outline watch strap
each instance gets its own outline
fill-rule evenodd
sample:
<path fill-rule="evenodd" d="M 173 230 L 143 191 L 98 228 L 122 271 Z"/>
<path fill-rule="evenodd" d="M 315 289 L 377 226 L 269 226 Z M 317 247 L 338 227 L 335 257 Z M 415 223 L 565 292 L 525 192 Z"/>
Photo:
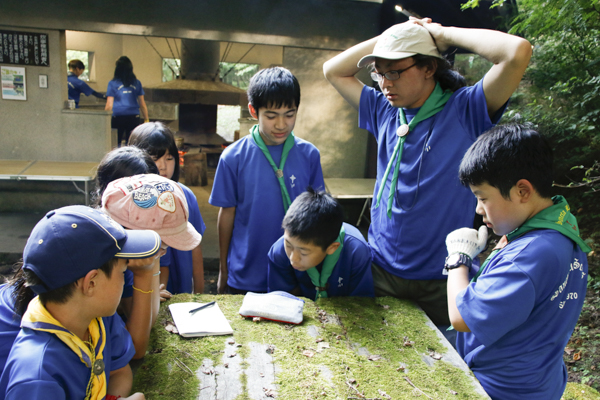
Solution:
<path fill-rule="evenodd" d="M 450 255 L 446 259 L 445 266 L 445 270 L 455 269 L 463 265 L 467 266 L 467 268 L 470 268 L 472 264 L 472 259 L 469 255 L 462 253 L 455 253 Z"/>

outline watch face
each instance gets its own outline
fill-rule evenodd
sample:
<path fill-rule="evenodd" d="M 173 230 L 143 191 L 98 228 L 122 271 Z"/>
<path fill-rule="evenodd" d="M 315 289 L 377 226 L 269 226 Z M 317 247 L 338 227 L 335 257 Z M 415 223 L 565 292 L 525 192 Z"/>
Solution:
<path fill-rule="evenodd" d="M 447 260 L 446 264 L 450 266 L 456 265 L 460 260 L 460 254 L 458 253 L 457 253 L 450 255 L 447 259 Z"/>

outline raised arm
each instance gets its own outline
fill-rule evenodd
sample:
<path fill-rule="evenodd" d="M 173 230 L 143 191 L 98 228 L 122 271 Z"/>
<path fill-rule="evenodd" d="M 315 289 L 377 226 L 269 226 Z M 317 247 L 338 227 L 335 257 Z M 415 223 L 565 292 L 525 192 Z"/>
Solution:
<path fill-rule="evenodd" d="M 476 29 L 449 27 L 445 27 L 432 22 L 430 18 L 418 19 L 411 18 L 411 22 L 420 24 L 428 30 L 434 39 L 438 48 L 442 52 L 452 46 L 467 50 L 483 57 L 494 64 L 483 80 L 483 87 L 487 103 L 488 113 L 491 117 L 506 103 L 519 84 L 529 62 L 532 52 L 531 44 L 525 39 L 498 31 L 482 29 Z"/>
<path fill-rule="evenodd" d="M 324 63 L 323 68 L 324 74 L 326 78 L 342 96 L 346 101 L 356 109 L 359 107 L 360 97 L 364 84 L 354 76 L 361 70 L 357 66 L 358 61 L 364 56 L 371 53 L 379 37 L 375 37 L 352 47 Z"/>
<path fill-rule="evenodd" d="M 158 313 L 160 303 L 159 288 L 159 275 L 160 267 L 159 258 L 165 251 L 161 251 L 157 256 L 146 259 L 136 260 L 129 260 L 128 267 L 134 274 L 132 303 L 131 308 L 131 313 L 126 323 L 126 327 L 132 338 L 136 352 L 133 358 L 138 359 L 144 357 L 148 344 L 150 335 L 150 331 Z"/>

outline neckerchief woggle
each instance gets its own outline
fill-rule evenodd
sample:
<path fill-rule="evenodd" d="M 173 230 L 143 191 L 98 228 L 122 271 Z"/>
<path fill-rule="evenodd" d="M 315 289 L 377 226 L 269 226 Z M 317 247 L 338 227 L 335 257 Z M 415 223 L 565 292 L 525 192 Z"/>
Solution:
<path fill-rule="evenodd" d="M 291 132 L 284 143 L 283 150 L 280 162 L 279 168 L 277 167 L 260 134 L 258 123 L 249 130 L 253 139 L 265 156 L 273 169 L 280 186 L 283 201 L 284 213 L 286 212 L 291 204 L 290 197 L 286 187 L 283 173 L 283 169 L 289 153 L 294 144 L 295 141 L 293 132 Z"/>
<path fill-rule="evenodd" d="M 327 282 L 332 273 L 332 272 L 340 257 L 344 242 L 345 234 L 345 230 L 342 225 L 338 238 L 334 241 L 341 244 L 340 245 L 333 254 L 326 256 L 323 262 L 322 270 L 320 274 L 316 267 L 311 268 L 306 271 L 316 289 L 316 296 L 315 300 L 328 297 L 326 290 Z"/>
<path fill-rule="evenodd" d="M 528 220 L 522 225 L 513 231 L 506 235 L 506 240 L 501 240 L 499 245 L 504 244 L 499 248 L 497 247 L 486 259 L 471 282 L 475 282 L 484 269 L 494 256 L 507 244 L 511 241 L 535 229 L 552 229 L 559 232 L 573 241 L 586 253 L 590 252 L 591 248 L 581 239 L 577 222 L 576 217 L 570 212 L 570 208 L 566 200 L 563 196 L 554 196 L 552 199 L 553 205 L 541 211 Z"/>
<path fill-rule="evenodd" d="M 21 327 L 39 331 L 43 331 L 51 333 L 55 335 L 70 348 L 91 371 L 91 375 L 86 390 L 86 395 L 85 400 L 100 400 L 104 399 L 107 393 L 107 385 L 106 372 L 104 369 L 103 352 L 106 344 L 106 333 L 104 324 L 101 318 L 97 318 L 92 320 L 88 328 L 91 343 L 94 348 L 94 352 L 92 352 L 86 343 L 67 329 L 49 313 L 47 309 L 43 306 L 38 297 L 34 297 L 30 302 L 21 322 Z"/>
<path fill-rule="evenodd" d="M 411 122 L 407 124 L 404 110 L 400 107 L 398 111 L 401 124 L 397 131 L 399 138 L 394 150 L 393 154 L 389 161 L 380 186 L 377 196 L 376 208 L 378 207 L 392 166 L 395 163 L 390 189 L 388 196 L 387 215 L 391 220 L 392 212 L 392 207 L 399 171 L 405 139 L 407 134 L 420 122 L 436 114 L 443 109 L 453 92 L 449 91 L 444 91 L 437 82 L 433 91 L 414 117 Z"/>

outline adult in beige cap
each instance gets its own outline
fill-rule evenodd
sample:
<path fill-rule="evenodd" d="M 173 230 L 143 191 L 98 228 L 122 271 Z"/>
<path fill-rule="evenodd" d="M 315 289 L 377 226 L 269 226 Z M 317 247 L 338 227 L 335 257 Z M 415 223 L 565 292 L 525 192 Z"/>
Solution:
<path fill-rule="evenodd" d="M 428 18 L 418 19 L 411 18 L 408 22 L 391 27 L 380 35 L 350 48 L 323 64 L 325 76 L 340 94 L 359 111 L 359 127 L 366 129 L 374 135 L 378 143 L 377 182 L 375 186 L 369 240 L 373 254 L 373 275 L 376 295 L 415 299 L 437 326 L 449 325 L 447 310 L 445 264 L 445 236 L 455 229 L 473 224 L 476 199 L 458 180 L 458 166 L 464 153 L 479 135 L 497 123 L 504 111 L 509 98 L 518 85 L 530 59 L 531 45 L 522 38 L 491 30 L 444 27 Z M 483 79 L 472 86 L 465 86 L 464 78 L 450 69 L 450 65 L 440 54 L 450 47 L 457 47 L 479 55 L 494 63 Z M 363 66 L 371 68 L 371 78 L 381 87 L 381 92 L 355 78 Z"/>

